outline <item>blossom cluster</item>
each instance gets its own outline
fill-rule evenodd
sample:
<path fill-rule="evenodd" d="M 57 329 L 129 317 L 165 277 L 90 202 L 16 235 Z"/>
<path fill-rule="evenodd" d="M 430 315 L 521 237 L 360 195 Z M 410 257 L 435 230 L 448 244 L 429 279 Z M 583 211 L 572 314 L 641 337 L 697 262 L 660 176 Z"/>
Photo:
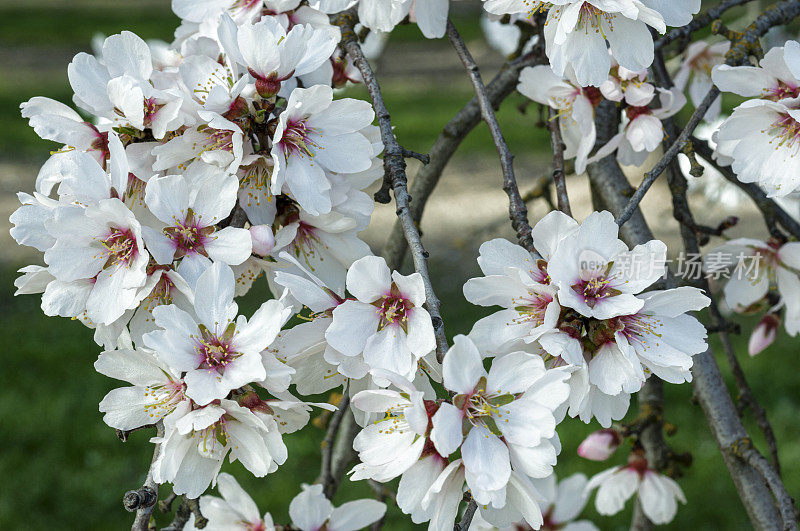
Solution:
<path fill-rule="evenodd" d="M 95 330 L 95 341 L 106 348 L 94 365 L 99 372 L 132 385 L 114 390 L 99 403 L 106 423 L 119 430 L 131 430 L 159 423 L 164 432 L 153 440 L 160 448 L 152 472 L 157 483 L 172 482 L 175 493 L 197 497 L 213 484 L 225 458 L 241 461 L 256 477 L 271 473 L 288 458 L 281 434 L 299 429 L 308 422 L 310 406 L 288 391 L 304 375 L 286 361 L 285 353 L 299 354 L 279 333 L 301 305 L 283 285 L 305 281 L 308 270 L 329 283 L 326 293 L 343 292 L 347 267 L 372 253 L 356 234 L 366 226 L 374 206 L 362 189 L 379 177 L 377 157 L 383 148 L 371 123 L 375 113 L 366 101 L 334 97 L 333 88 L 359 78 L 337 47 L 341 33 L 320 10 L 294 3 L 175 2 L 174 9 L 183 21 L 172 44 L 148 43 L 129 31 L 106 38 L 95 55 L 78 53 L 67 68 L 75 104 L 91 121 L 63 103 L 39 97 L 22 104 L 22 114 L 42 138 L 63 144 L 40 169 L 34 194 L 20 194 L 21 207 L 11 216 L 13 238 L 42 252 L 45 265 L 27 266 L 16 283 L 19 293 L 41 293 L 44 313 L 77 319 Z M 413 334 L 426 322 L 424 310 L 394 299 L 384 300 L 389 321 L 381 324 L 384 335 L 411 318 Z M 265 273 L 276 297 L 265 301 L 249 319 L 239 314 L 235 298 L 248 292 L 255 278 Z M 428 334 L 410 349 L 406 367 L 430 350 L 431 324 L 427 318 Z M 416 289 L 415 278 L 396 280 L 406 290 Z M 376 350 L 363 347 L 367 363 L 380 364 L 369 357 Z"/>
<path fill-rule="evenodd" d="M 22 113 L 39 136 L 60 146 L 40 168 L 33 194 L 20 193 L 11 233 L 17 242 L 40 251 L 44 265 L 27 265 L 15 283 L 18 294 L 40 294 L 43 313 L 80 320 L 104 349 L 93 365 L 99 373 L 129 384 L 109 392 L 98 405 L 106 425 L 124 432 L 157 425 L 151 479 L 193 499 L 216 529 L 275 529 L 275 524 L 222 468 L 227 457 L 260 478 L 276 471 L 290 456 L 282 436 L 307 426 L 314 408 L 338 409 L 311 397 L 324 393 L 339 394 L 360 428 L 352 443 L 359 460 L 349 478 L 384 483 L 400 478 L 395 499 L 400 511 L 432 530 L 452 529 L 466 494 L 478 505 L 471 529 L 510 527 L 596 529 L 589 521 L 575 521 L 595 487 L 600 514 L 614 514 L 636 493 L 646 515 L 655 523 L 670 522 L 684 496 L 678 484 L 652 469 L 637 447 L 627 463 L 589 479 L 579 474 L 557 482 L 553 471 L 562 448 L 556 428 L 567 416 L 605 427 L 578 451 L 588 458 L 606 459 L 619 444 L 612 423 L 625 417 L 632 398 L 652 375 L 675 385 L 692 381 L 693 356 L 707 351 L 707 331 L 694 315 L 711 301 L 695 286 L 665 289 L 667 246 L 657 239 L 629 248 L 610 211 L 594 211 L 581 222 L 559 211 L 549 212 L 532 227 L 532 251 L 500 238 L 481 244 L 477 261 L 483 276 L 466 281 L 462 293 L 472 305 L 500 308 L 445 345 L 437 345 L 423 277 L 394 270 L 359 238 L 374 209 L 365 190 L 382 177 L 382 143 L 371 104 L 335 92 L 362 77 L 340 45 L 341 32 L 328 16 L 352 7 L 363 29 L 382 34 L 408 18 L 428 39 L 444 36 L 449 9 L 446 0 L 206 0 L 172 0 L 181 22 L 172 43 L 146 42 L 129 31 L 107 37 L 93 54 L 78 53 L 67 68 L 75 107 L 40 96 L 22 104 Z M 641 167 L 666 138 L 662 122 L 686 106 L 686 89 L 697 106 L 712 84 L 751 98 L 718 128 L 718 155 L 744 182 L 760 182 L 773 196 L 794 191 L 800 57 L 797 42 L 769 51 L 758 67 L 722 66 L 726 45 L 689 46 L 672 89 L 658 88 L 647 75 L 654 58 L 653 31 L 684 25 L 700 10 L 700 0 L 484 0 L 483 7 L 500 27 L 544 17 L 544 45 L 550 64 L 523 69 L 517 89 L 528 98 L 557 111 L 566 152 L 578 172 L 613 153 L 620 164 Z M 741 262 L 728 262 L 724 299 L 733 310 L 767 313 L 750 349 L 759 352 L 771 342 L 781 318 L 792 336 L 800 330 L 800 243 L 732 239 L 715 252 L 758 262 L 756 277 L 738 274 Z M 385 503 L 361 499 L 335 508 L 317 484 L 304 486 L 288 508 L 294 529 L 350 531 L 371 525 L 385 515 Z M 604 100 L 623 110 L 618 133 L 597 149 L 596 113 Z M 236 299 L 248 293 L 262 275 L 270 290 L 250 317 L 240 314 Z M 715 119 L 720 107 L 710 107 L 705 117 Z M 222 498 L 204 494 L 216 485 Z"/>

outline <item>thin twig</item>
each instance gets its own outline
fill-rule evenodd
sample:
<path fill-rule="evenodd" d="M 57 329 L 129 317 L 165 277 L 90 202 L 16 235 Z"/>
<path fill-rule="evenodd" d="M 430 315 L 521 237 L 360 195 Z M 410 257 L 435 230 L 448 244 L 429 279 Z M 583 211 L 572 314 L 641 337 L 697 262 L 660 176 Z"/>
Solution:
<path fill-rule="evenodd" d="M 735 382 L 740 395 L 740 404 L 749 406 L 767 442 L 775 469 L 779 472 L 780 468 L 778 457 L 777 445 L 773 430 L 767 418 L 765 410 L 756 399 L 735 354 L 730 338 L 726 330 L 727 324 L 712 296 L 710 311 L 712 326 L 719 329 L 720 338 L 725 353 L 734 375 Z M 682 231 L 689 230 L 695 235 L 688 240 L 690 244 L 699 246 L 697 226 L 686 197 L 687 187 L 686 179 L 681 172 L 674 159 L 669 165 L 669 184 L 673 199 L 674 218 L 682 224 Z M 670 89 L 674 83 L 666 69 L 662 52 L 657 50 L 653 67 L 657 79 L 662 86 Z M 677 129 L 674 119 L 668 118 L 663 122 L 668 135 L 676 135 Z M 703 286 L 707 293 L 711 293 L 707 279 L 702 279 Z"/>
<path fill-rule="evenodd" d="M 136 515 L 131 528 L 132 531 L 147 531 L 149 527 L 150 517 L 158 499 L 158 486 L 153 477 L 153 468 L 159 456 L 161 448 L 161 444 L 156 444 L 153 453 L 152 460 L 142 487 L 138 492 L 143 491 L 147 494 L 153 493 L 151 495 L 139 496 L 139 503 L 135 505 L 126 500 L 125 505 L 126 509 L 131 510 L 136 510 Z M 156 425 L 156 437 L 164 437 L 164 431 L 163 422 L 159 421 Z M 126 499 L 129 494 L 126 493 Z"/>
<path fill-rule="evenodd" d="M 719 89 L 713 87 L 707 94 L 703 101 L 697 108 L 683 130 L 671 146 L 651 170 L 645 174 L 641 184 L 636 190 L 625 208 L 617 218 L 617 224 L 621 226 L 627 222 L 644 197 L 646 193 L 655 181 L 682 150 L 687 143 L 690 137 L 720 93 Z"/>
<path fill-rule="evenodd" d="M 784 523 L 783 529 L 789 531 L 798 529 L 796 509 L 793 500 L 787 492 L 779 475 L 766 459 L 754 448 L 751 441 L 746 440 L 741 444 L 731 450 L 741 459 L 745 461 L 762 474 L 766 481 L 770 489 L 774 493 Z"/>
<path fill-rule="evenodd" d="M 477 509 L 477 504 L 474 499 L 470 498 L 469 502 L 466 508 L 462 518 L 455 526 L 454 531 L 466 531 L 469 529 L 474 516 Z"/>
<path fill-rule="evenodd" d="M 333 490 L 337 480 L 332 473 L 332 457 L 335 439 L 342 424 L 342 420 L 349 409 L 350 397 L 346 393 L 339 402 L 337 411 L 331 416 L 325 436 L 321 444 L 322 455 L 321 460 L 320 482 L 323 486 L 323 490 L 327 498 L 332 497 Z"/>
<path fill-rule="evenodd" d="M 725 0 L 717 5 L 698 15 L 688 24 L 682 27 L 673 29 L 654 42 L 657 50 L 677 40 L 686 39 L 693 33 L 708 26 L 715 20 L 720 18 L 724 13 L 733 8 L 754 1 L 752 0 Z"/>
<path fill-rule="evenodd" d="M 333 20 L 342 30 L 341 44 L 359 70 L 377 115 L 378 122 L 384 147 L 384 159 L 385 178 L 391 179 L 397 210 L 397 214 L 402 223 L 405 236 L 412 254 L 415 270 L 422 278 L 426 295 L 426 307 L 431 317 L 436 341 L 437 360 L 441 363 L 448 347 L 440 311 L 440 302 L 433 289 L 427 264 L 428 254 L 423 247 L 419 231 L 414 221 L 409 207 L 411 200 L 407 187 L 406 165 L 404 155 L 408 151 L 400 146 L 392 129 L 390 116 L 383 99 L 379 84 L 369 63 L 362 52 L 357 36 L 353 30 L 356 20 L 355 12 L 351 10 L 339 14 Z"/>
<path fill-rule="evenodd" d="M 527 208 L 520 194 L 513 168 L 513 157 L 504 138 L 493 108 L 480 74 L 479 68 L 452 22 L 448 20 L 446 33 L 452 45 L 469 74 L 481 111 L 482 120 L 487 124 L 499 155 L 503 176 L 503 188 L 509 198 L 509 217 L 520 244 L 529 251 L 534 252 L 531 230 L 527 214 Z"/>
<path fill-rule="evenodd" d="M 745 183 L 740 181 L 729 166 L 722 166 L 713 158 L 713 150 L 707 142 L 693 137 L 691 141 L 694 151 L 698 155 L 720 173 L 726 180 L 735 185 L 750 197 L 756 206 L 760 210 L 771 233 L 781 239 L 785 238 L 783 234 L 777 231 L 776 223 L 797 239 L 800 240 L 800 224 L 779 205 L 773 199 L 769 198 L 763 190 L 754 183 Z"/>
<path fill-rule="evenodd" d="M 554 155 L 553 168 L 553 180 L 555 187 L 559 210 L 572 217 L 572 214 L 566 184 L 566 178 L 564 158 L 564 145 L 562 139 L 560 128 L 560 120 L 558 114 L 555 109 L 549 108 L 549 115 L 548 126 L 550 133 L 552 150 Z"/>
<path fill-rule="evenodd" d="M 427 201 L 438 183 L 443 171 L 464 139 L 481 121 L 481 111 L 477 96 L 471 99 L 444 127 L 430 149 L 430 163 L 420 167 L 410 185 L 410 194 L 414 199 L 410 209 L 415 223 L 420 223 Z M 513 92 L 518 82 L 520 72 L 524 67 L 543 64 L 547 61 L 542 48 L 538 47 L 532 52 L 505 64 L 486 87 L 486 92 L 493 108 L 498 109 L 503 101 Z M 395 224 L 382 253 L 392 269 L 400 269 L 407 249 L 402 223 L 399 219 Z"/>

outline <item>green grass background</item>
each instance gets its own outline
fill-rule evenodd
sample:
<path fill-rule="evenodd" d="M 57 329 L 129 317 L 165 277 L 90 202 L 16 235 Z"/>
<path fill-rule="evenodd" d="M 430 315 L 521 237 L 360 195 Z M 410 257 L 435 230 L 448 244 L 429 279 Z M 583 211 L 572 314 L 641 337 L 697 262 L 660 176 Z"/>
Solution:
<path fill-rule="evenodd" d="M 125 529 L 132 520 L 119 504 L 123 492 L 140 485 L 152 451 L 147 432 L 136 433 L 123 444 L 103 422 L 96 406 L 105 393 L 119 384 L 93 371 L 92 364 L 99 352 L 90 332 L 77 322 L 43 316 L 36 296 L 13 297 L 14 266 L 0 261 L 0 321 L 3 360 L 0 373 L 0 530 Z M 86 49 L 94 33 L 111 34 L 128 28 L 146 38 L 169 38 L 177 22 L 165 2 L 128 3 L 94 0 L 67 3 L 51 1 L 21 3 L 2 0 L 0 8 L 0 146 L 0 161 L 43 160 L 53 146 L 39 139 L 18 115 L 18 103 L 38 94 L 69 102 L 71 94 L 66 79 L 66 63 L 71 53 Z M 677 451 L 691 451 L 695 462 L 680 481 L 689 501 L 666 529 L 750 529 L 749 524 L 700 409 L 691 402 L 691 386 L 667 386 L 667 420 L 679 427 L 671 442 Z M 782 335 L 775 345 L 753 360 L 744 355 L 746 338 L 735 338 L 743 366 L 757 395 L 768 411 L 779 442 L 785 480 L 792 494 L 800 495 L 800 429 L 796 420 L 800 396 L 797 341 Z M 425 152 L 448 119 L 472 96 L 467 81 L 440 90 L 422 89 L 403 83 L 384 84 L 384 93 L 401 141 L 410 149 Z M 324 432 L 311 424 L 300 433 L 285 437 L 291 455 L 278 472 L 263 479 L 252 478 L 240 465 L 226 465 L 254 497 L 262 511 L 271 511 L 277 522 L 287 522 L 288 501 L 299 491 L 299 482 L 313 482 L 319 470 L 318 449 Z M 511 97 L 498 114 L 511 147 L 518 153 L 545 151 L 548 138 L 537 127 L 534 106 L 526 117 L 517 108 L 523 99 Z M 558 469 L 561 476 L 580 471 L 590 475 L 625 460 L 624 451 L 607 463 L 589 463 L 574 453 L 581 439 L 598 427 L 568 419 L 558 428 L 564 445 Z M 441 293 L 448 334 L 467 333 L 472 323 L 488 311 L 467 305 L 457 288 Z M 469 135 L 460 151 L 475 156 L 493 156 L 494 149 L 484 128 Z M 623 513 L 611 518 L 597 516 L 590 504 L 585 513 L 602 529 L 627 529 L 632 503 Z M 345 481 L 334 502 L 372 495 L 367 485 Z M 390 513 L 387 530 L 412 529 L 413 525 L 395 510 Z M 25 58 L 52 56 L 65 58 L 64 62 L 42 70 Z M 241 306 L 250 312 L 267 291 L 262 281 Z M 400 28 L 392 40 L 407 41 L 417 38 L 417 28 Z M 477 26 L 458 23 L 468 40 L 478 36 Z M 434 261 L 433 271 L 446 276 L 447 265 Z M 724 360 L 719 358 L 727 380 L 731 379 Z M 753 423 L 747 421 L 752 433 L 758 433 Z M 162 525 L 171 517 L 159 516 Z M 364 95 L 357 88 L 350 95 Z M 448 46 L 441 41 L 431 46 Z"/>

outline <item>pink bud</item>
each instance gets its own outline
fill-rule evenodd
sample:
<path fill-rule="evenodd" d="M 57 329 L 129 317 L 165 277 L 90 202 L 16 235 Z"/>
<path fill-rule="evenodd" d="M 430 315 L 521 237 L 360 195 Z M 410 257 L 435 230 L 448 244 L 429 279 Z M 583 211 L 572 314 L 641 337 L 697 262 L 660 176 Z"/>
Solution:
<path fill-rule="evenodd" d="M 766 314 L 755 328 L 751 334 L 748 345 L 749 356 L 753 357 L 761 352 L 774 342 L 780 322 L 780 318 L 774 314 Z"/>
<path fill-rule="evenodd" d="M 622 442 L 620 437 L 616 430 L 610 429 L 604 429 L 591 433 L 580 445 L 577 451 L 578 455 L 584 458 L 595 461 L 603 461 L 607 459 L 612 455 Z"/>
<path fill-rule="evenodd" d="M 255 254 L 262 256 L 266 255 L 275 247 L 275 241 L 273 233 L 271 229 L 268 225 L 255 225 L 250 228 L 250 232 L 252 241 L 252 249 Z"/>

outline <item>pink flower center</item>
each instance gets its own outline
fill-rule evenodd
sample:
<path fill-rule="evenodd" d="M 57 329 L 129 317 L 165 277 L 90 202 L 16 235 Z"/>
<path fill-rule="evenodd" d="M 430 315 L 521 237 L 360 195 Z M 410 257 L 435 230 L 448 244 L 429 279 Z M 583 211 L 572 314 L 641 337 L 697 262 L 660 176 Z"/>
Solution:
<path fill-rule="evenodd" d="M 184 398 L 185 385 L 182 381 L 171 380 L 163 385 L 150 386 L 145 389 L 145 396 L 149 403 L 143 407 L 150 417 L 162 417 L 172 412 L 175 408 Z"/>
<path fill-rule="evenodd" d="M 211 371 L 216 371 L 221 374 L 225 372 L 225 368 L 241 355 L 230 342 L 230 341 L 212 334 L 204 329 L 202 338 L 197 343 L 195 349 L 202 358 L 200 365 L 201 368 Z"/>
<path fill-rule="evenodd" d="M 108 235 L 100 243 L 105 248 L 108 253 L 108 259 L 104 267 L 105 268 L 121 264 L 127 266 L 137 257 L 138 251 L 136 238 L 130 229 L 125 229 L 112 227 Z"/>
<path fill-rule="evenodd" d="M 777 101 L 788 98 L 797 98 L 800 94 L 800 87 L 788 84 L 782 81 L 779 81 L 777 86 L 766 90 L 764 96 L 765 98 L 773 101 Z"/>
<path fill-rule="evenodd" d="M 583 297 L 584 301 L 590 308 L 594 308 L 597 303 L 608 297 L 615 295 L 614 289 L 610 287 L 611 279 L 607 278 L 605 274 L 597 275 L 585 280 L 581 279 L 570 287 L 580 296 Z"/>
<path fill-rule="evenodd" d="M 311 139 L 311 135 L 318 131 L 308 126 L 306 120 L 302 120 L 294 121 L 290 120 L 287 124 L 282 136 L 281 143 L 284 153 L 287 157 L 293 155 L 301 157 L 306 156 L 310 158 L 314 158 L 314 149 L 323 149 L 315 141 Z"/>
<path fill-rule="evenodd" d="M 777 130 L 778 147 L 783 147 L 792 148 L 797 147 L 798 143 L 800 140 L 800 122 L 791 117 L 788 113 L 782 113 L 780 116 L 772 125 Z M 774 139 L 769 142 L 772 143 Z"/>
<path fill-rule="evenodd" d="M 663 336 L 658 331 L 663 321 L 655 317 L 643 314 L 634 314 L 632 315 L 626 315 L 610 319 L 607 322 L 611 330 L 618 331 L 633 345 L 637 344 L 646 349 L 651 346 L 655 347 L 659 347 L 658 339 Z"/>
<path fill-rule="evenodd" d="M 515 309 L 519 314 L 520 317 L 514 319 L 515 323 L 524 322 L 531 322 L 538 326 L 543 324 L 545 313 L 549 305 L 553 300 L 553 295 L 546 293 L 539 294 L 530 292 L 529 296 L 518 300 L 514 298 Z"/>
<path fill-rule="evenodd" d="M 234 328 L 234 324 L 231 323 L 225 333 L 221 338 L 211 332 L 201 325 L 201 338 L 198 339 L 195 348 L 196 352 L 200 355 L 201 359 L 200 367 L 223 374 L 226 367 L 239 357 L 241 353 L 237 352 L 231 341 L 233 336 Z"/>
<path fill-rule="evenodd" d="M 224 151 L 232 153 L 234 144 L 233 139 L 233 131 L 225 129 L 216 129 L 206 126 L 197 129 L 206 135 L 205 139 L 199 146 L 196 144 L 192 146 L 197 152 L 197 157 L 203 153 L 211 151 Z"/>
<path fill-rule="evenodd" d="M 652 114 L 652 109 L 646 106 L 642 106 L 638 107 L 634 106 L 628 106 L 625 110 L 627 116 L 630 121 L 632 121 L 639 117 L 639 116 Z"/>
<path fill-rule="evenodd" d="M 377 312 L 380 317 L 379 328 L 380 331 L 387 326 L 397 324 L 407 331 L 408 315 L 408 311 L 414 307 L 413 303 L 403 297 L 396 285 L 392 282 L 390 293 L 383 296 L 373 303 L 377 308 Z"/>
<path fill-rule="evenodd" d="M 179 258 L 187 254 L 195 253 L 207 255 L 204 245 L 211 240 L 210 236 L 215 230 L 213 226 L 204 227 L 199 223 L 199 219 L 196 220 L 193 212 L 190 208 L 186 217 L 183 221 L 173 226 L 163 229 L 163 233 L 171 240 L 176 247 L 176 253 L 175 257 Z"/>
<path fill-rule="evenodd" d="M 158 104 L 154 98 L 149 98 L 144 101 L 144 125 L 150 125 L 156 116 L 159 111 L 164 105 L 162 104 Z"/>
<path fill-rule="evenodd" d="M 503 436 L 498 427 L 498 422 L 507 422 L 507 416 L 511 414 L 511 410 L 503 408 L 518 398 L 514 394 L 504 393 L 500 390 L 491 393 L 487 391 L 487 377 L 481 377 L 471 393 L 458 395 L 453 398 L 453 404 L 464 412 L 465 420 L 473 426 L 482 425 L 489 431 L 499 437 Z"/>

